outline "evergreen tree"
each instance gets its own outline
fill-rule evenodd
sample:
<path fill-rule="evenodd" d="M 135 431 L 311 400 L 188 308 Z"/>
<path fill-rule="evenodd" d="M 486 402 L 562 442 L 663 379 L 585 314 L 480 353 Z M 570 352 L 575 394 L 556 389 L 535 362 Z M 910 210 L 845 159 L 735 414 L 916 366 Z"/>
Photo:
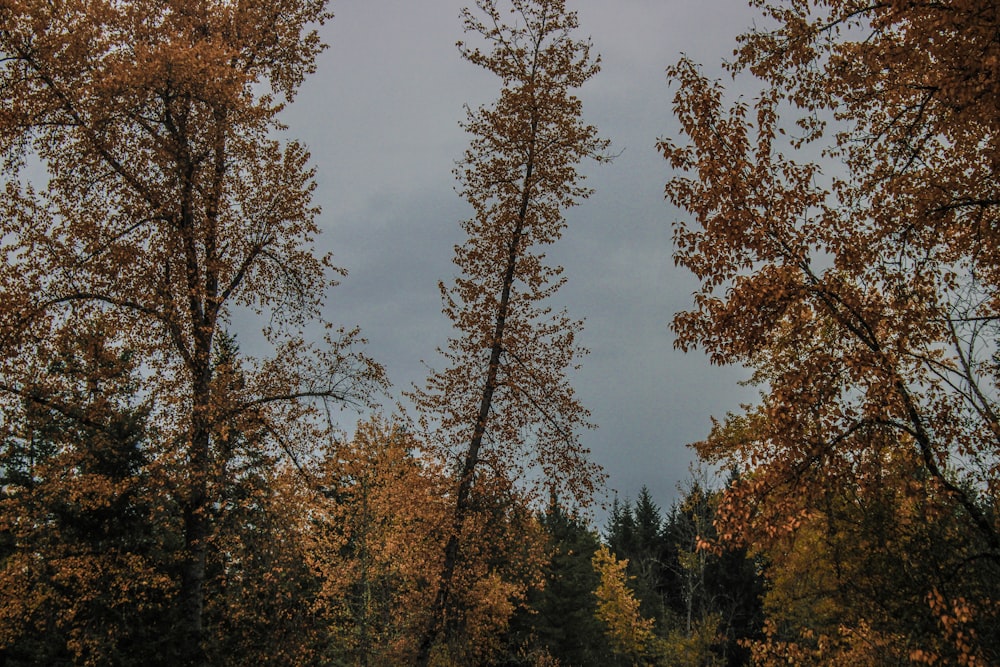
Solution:
<path fill-rule="evenodd" d="M 605 532 L 605 539 L 610 550 L 615 554 L 620 556 L 633 551 L 635 539 L 635 523 L 630 503 L 627 498 L 624 503 L 620 502 L 616 494 L 613 500 L 612 506 Z"/>
<path fill-rule="evenodd" d="M 710 601 L 710 609 L 719 615 L 720 622 L 719 637 L 725 639 L 717 646 L 728 667 L 750 664 L 750 651 L 745 645 L 745 640 L 762 638 L 764 615 L 762 601 L 766 590 L 761 559 L 750 555 L 747 546 L 731 544 L 706 559 L 706 595 Z M 715 491 L 712 495 L 712 517 L 711 538 L 716 539 L 714 524 L 715 510 L 719 494 Z M 734 469 L 726 483 L 727 488 L 738 480 L 738 474 Z"/>
<path fill-rule="evenodd" d="M 644 617 L 656 619 L 662 623 L 665 610 L 664 597 L 668 595 L 669 570 L 666 559 L 668 548 L 663 532 L 664 521 L 660 509 L 655 503 L 647 487 L 643 486 L 634 502 L 619 503 L 617 496 L 613 502 L 607 533 L 608 547 L 618 560 L 628 560 L 626 571 L 631 587 L 640 602 L 640 611 Z"/>
<path fill-rule="evenodd" d="M 262 424 L 283 447 L 308 446 L 315 432 L 327 430 L 327 408 L 353 399 L 363 404 L 383 380 L 381 368 L 356 351 L 357 331 L 336 329 L 323 319 L 326 294 L 340 273 L 315 247 L 319 210 L 313 200 L 315 173 L 305 146 L 282 135 L 281 111 L 291 102 L 323 46 L 315 28 L 331 16 L 323 0 L 208 2 L 185 0 L 107 2 L 27 0 L 3 3 L 0 14 L 0 156 L 4 193 L 0 229 L 0 410 L 29 396 L 35 341 L 47 341 L 54 324 L 72 318 L 93 321 L 102 316 L 141 361 L 143 391 L 155 396 L 153 417 L 174 465 L 156 471 L 181 509 L 184 543 L 181 584 L 175 596 L 182 609 L 181 664 L 208 665 L 205 612 L 207 559 L 214 539 L 212 513 L 222 500 L 213 481 L 217 440 L 235 417 Z M 235 312 L 259 315 L 268 357 L 252 361 L 238 405 L 218 389 L 213 357 L 219 336 Z M 304 338 L 306 329 L 325 332 L 314 345 Z"/>
<path fill-rule="evenodd" d="M 606 540 L 617 561 L 628 561 L 624 572 L 626 585 L 639 603 L 639 618 L 657 621 L 653 628 L 658 637 L 654 652 L 658 664 L 725 664 L 731 666 L 749 664 L 749 652 L 740 645 L 741 640 L 761 637 L 763 581 L 758 563 L 749 558 L 745 548 L 730 547 L 716 550 L 704 548 L 716 539 L 714 523 L 718 492 L 709 489 L 703 480 L 694 479 L 664 518 L 646 486 L 642 488 L 635 502 L 614 500 L 606 529 Z"/>
<path fill-rule="evenodd" d="M 548 541 L 549 560 L 544 570 L 545 586 L 529 594 L 527 607 L 521 611 L 512 623 L 512 639 L 516 649 L 526 656 L 543 654 L 558 660 L 560 665 L 570 665 L 583 667 L 608 665 L 613 656 L 603 628 L 596 616 L 597 602 L 594 593 L 599 583 L 599 576 L 592 566 L 592 559 L 599 546 L 598 536 L 582 519 L 567 512 L 554 499 L 540 519 Z"/>
<path fill-rule="evenodd" d="M 642 601 L 640 609 L 644 616 L 656 619 L 662 624 L 665 608 L 664 602 L 666 577 L 666 550 L 662 532 L 663 520 L 660 508 L 654 503 L 647 487 L 643 485 L 634 504 L 635 538 L 634 552 L 629 561 L 629 573 L 636 578 L 633 583 L 637 595 Z"/>
<path fill-rule="evenodd" d="M 157 462 L 156 443 L 147 421 L 148 407 L 136 403 L 135 366 L 132 356 L 109 342 L 100 328 L 81 329 L 72 321 L 56 336 L 56 345 L 39 353 L 41 364 L 19 408 L 0 415 L 0 608 L 0 663 L 13 666 L 47 664 L 157 665 L 174 663 L 177 615 L 169 600 L 175 593 L 182 542 L 175 509 L 168 491 L 149 474 Z"/>
<path fill-rule="evenodd" d="M 305 559 L 304 528 L 307 514 L 302 499 L 302 476 L 291 465 L 283 466 L 266 442 L 266 429 L 248 419 L 220 425 L 217 437 L 213 438 L 211 485 L 219 499 L 210 512 L 213 538 L 206 560 L 206 651 L 212 665 L 287 665 L 314 662 L 325 641 L 328 627 L 314 611 L 321 583 Z M 235 404 L 246 383 L 235 338 L 220 331 L 213 362 L 219 404 Z"/>
<path fill-rule="evenodd" d="M 714 523 L 719 492 L 707 488 L 703 481 L 694 479 L 683 496 L 670 510 L 662 532 L 667 545 L 664 575 L 667 585 L 664 600 L 675 620 L 674 631 L 690 639 L 700 632 L 704 634 L 706 624 L 713 626 L 715 638 L 710 647 L 715 661 L 732 667 L 749 664 L 750 654 L 741 644 L 742 640 L 761 636 L 763 618 L 761 600 L 764 584 L 758 563 L 749 556 L 746 548 L 729 545 L 719 549 L 705 548 L 717 540 Z M 731 476 L 728 485 L 734 482 L 736 476 Z"/>

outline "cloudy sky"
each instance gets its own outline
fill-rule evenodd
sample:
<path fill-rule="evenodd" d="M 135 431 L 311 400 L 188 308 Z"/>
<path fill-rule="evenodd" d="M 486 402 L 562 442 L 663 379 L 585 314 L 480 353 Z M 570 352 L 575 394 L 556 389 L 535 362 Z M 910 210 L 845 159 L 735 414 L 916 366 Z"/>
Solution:
<path fill-rule="evenodd" d="M 632 499 L 645 484 L 662 507 L 670 506 L 694 456 L 686 445 L 707 435 L 711 415 L 722 416 L 753 397 L 754 391 L 737 385 L 746 372 L 712 367 L 702 353 L 675 352 L 669 323 L 674 312 L 689 306 L 696 282 L 672 260 L 671 225 L 681 214 L 662 198 L 669 167 L 654 149 L 658 136 L 677 136 L 664 69 L 684 52 L 713 72 L 732 53 L 735 36 L 753 24 L 753 12 L 737 0 L 569 0 L 579 15 L 581 36 L 590 36 L 603 61 L 603 69 L 582 91 L 585 120 L 596 125 L 621 154 L 612 165 L 584 167 L 595 195 L 568 213 L 568 230 L 548 256 L 565 267 L 568 282 L 553 304 L 586 321 L 582 343 L 592 351 L 572 381 L 599 428 L 582 436 L 609 476 L 609 493 Z M 470 211 L 454 190 L 453 166 L 469 140 L 457 123 L 464 117 L 463 106 L 489 103 L 500 90 L 493 76 L 461 60 L 454 43 L 461 38 L 460 0 L 334 0 L 335 19 L 322 29 L 329 48 L 285 117 L 292 135 L 308 144 L 317 167 L 324 236 L 320 242 L 350 274 L 329 296 L 327 317 L 338 324 L 359 324 L 370 341 L 369 352 L 387 367 L 395 395 L 422 380 L 450 333 L 435 284 L 453 277 L 452 247 L 464 240 L 458 224 Z"/>

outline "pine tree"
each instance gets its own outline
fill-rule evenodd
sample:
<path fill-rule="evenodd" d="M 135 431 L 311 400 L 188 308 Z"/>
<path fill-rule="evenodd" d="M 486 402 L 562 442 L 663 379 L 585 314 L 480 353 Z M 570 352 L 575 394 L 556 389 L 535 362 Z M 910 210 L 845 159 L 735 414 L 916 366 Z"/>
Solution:
<path fill-rule="evenodd" d="M 603 627 L 596 617 L 597 601 L 594 593 L 599 582 L 599 574 L 593 569 L 592 560 L 600 545 L 598 537 L 581 518 L 567 512 L 554 498 L 540 520 L 548 542 L 548 562 L 543 570 L 545 581 L 543 588 L 529 592 L 526 606 L 512 622 L 514 649 L 523 649 L 526 642 L 528 654 L 540 654 L 558 660 L 560 664 L 584 667 L 608 665 L 612 657 Z"/>

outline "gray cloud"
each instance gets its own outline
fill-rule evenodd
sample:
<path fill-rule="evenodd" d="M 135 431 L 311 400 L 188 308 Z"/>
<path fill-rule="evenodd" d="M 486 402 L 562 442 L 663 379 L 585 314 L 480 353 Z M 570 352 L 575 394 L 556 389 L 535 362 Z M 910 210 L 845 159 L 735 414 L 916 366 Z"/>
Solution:
<path fill-rule="evenodd" d="M 711 67 L 732 54 L 734 36 L 752 23 L 749 9 L 729 1 L 583 0 L 577 3 L 583 35 L 589 34 L 603 59 L 603 70 L 582 92 L 585 116 L 624 153 L 611 165 L 586 168 L 595 196 L 568 213 L 568 233 L 548 254 L 565 268 L 568 281 L 556 304 L 587 320 L 582 342 L 593 351 L 573 382 L 600 427 L 583 438 L 610 476 L 609 486 L 632 498 L 645 483 L 662 504 L 669 504 L 694 455 L 685 445 L 706 436 L 712 415 L 721 416 L 753 397 L 753 391 L 736 386 L 744 371 L 711 367 L 703 354 L 675 352 L 668 325 L 673 313 L 690 305 L 694 279 L 672 264 L 671 224 L 679 215 L 662 197 L 669 166 L 655 151 L 656 138 L 676 134 L 664 70 L 683 52 Z M 450 332 L 441 311 L 436 281 L 452 277 L 451 248 L 463 238 L 458 222 L 470 212 L 455 192 L 451 170 L 468 142 L 458 123 L 464 117 L 463 104 L 488 103 L 497 93 L 497 81 L 461 60 L 454 45 L 462 36 L 457 14 L 464 3 L 451 0 L 376 0 L 345 2 L 334 3 L 335 18 L 322 32 L 330 47 L 285 117 L 291 134 L 308 144 L 318 169 L 317 201 L 323 206 L 321 243 L 350 274 L 329 296 L 329 319 L 346 325 L 359 324 L 371 342 L 369 352 L 387 367 L 397 392 L 424 378 L 422 359 L 432 362 Z"/>

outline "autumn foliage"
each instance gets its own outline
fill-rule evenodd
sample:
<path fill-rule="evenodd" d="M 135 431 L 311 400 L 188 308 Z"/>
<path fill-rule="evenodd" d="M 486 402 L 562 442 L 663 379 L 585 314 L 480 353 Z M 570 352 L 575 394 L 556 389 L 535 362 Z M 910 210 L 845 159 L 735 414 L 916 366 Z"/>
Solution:
<path fill-rule="evenodd" d="M 627 577 L 625 570 L 628 560 L 620 561 L 603 546 L 593 556 L 594 569 L 601 575 L 600 583 L 595 592 L 598 599 L 597 616 L 607 627 L 607 632 L 613 643 L 617 653 L 625 655 L 634 665 L 645 661 L 644 657 L 649 651 L 654 639 L 652 630 L 653 620 L 642 617 L 639 610 L 639 602 L 627 585 Z"/>
<path fill-rule="evenodd" d="M 761 389 L 761 403 L 719 425 L 697 451 L 709 461 L 737 465 L 748 472 L 723 501 L 722 537 L 748 542 L 770 556 L 777 583 L 770 594 L 776 614 L 757 659 L 822 664 L 885 664 L 892 662 L 987 664 L 997 661 L 1000 548 L 997 397 L 998 213 L 997 167 L 1000 162 L 1000 46 L 996 3 L 973 1 L 952 3 L 754 2 L 766 16 L 762 27 L 741 37 L 730 72 L 759 85 L 754 101 L 726 102 L 725 90 L 685 58 L 669 69 L 683 138 L 663 140 L 659 146 L 677 174 L 667 184 L 667 196 L 690 216 L 675 226 L 675 259 L 702 281 L 692 309 L 675 316 L 673 327 L 682 350 L 703 347 L 715 363 L 747 365 Z M 813 600 L 789 629 L 782 617 L 794 613 L 778 597 Z"/>
<path fill-rule="evenodd" d="M 180 536 L 167 486 L 150 471 L 155 435 L 148 420 L 148 406 L 133 402 L 137 363 L 127 352 L 108 345 L 99 330 L 85 331 L 78 327 L 60 332 L 49 357 L 41 360 L 31 391 L 35 401 L 25 400 L 19 420 L 8 412 L 1 435 L 0 556 L 4 564 L 0 574 L 0 646 L 8 664 L 100 664 L 106 661 L 131 665 L 129 654 L 136 646 L 155 646 L 169 654 L 174 648 L 161 645 L 177 616 L 164 601 L 176 596 Z"/>
<path fill-rule="evenodd" d="M 454 262 L 460 273 L 452 285 L 441 284 L 445 314 L 453 321 L 457 334 L 442 352 L 448 367 L 432 373 L 424 387 L 414 390 L 414 399 L 443 456 L 470 484 L 480 465 L 509 481 L 543 476 L 545 484 L 587 502 L 600 476 L 578 441 L 578 430 L 589 427 L 587 411 L 580 403 L 566 377 L 583 351 L 575 340 L 582 324 L 545 304 L 564 282 L 561 267 L 546 265 L 544 249 L 559 240 L 567 224 L 565 212 L 591 194 L 577 168 L 584 159 L 606 160 L 607 141 L 581 119 L 582 103 L 573 92 L 599 71 L 599 60 L 590 54 L 590 42 L 576 38 L 577 18 L 561 0 L 498 2 L 482 0 L 475 11 L 463 12 L 464 29 L 483 44 L 459 42 L 462 57 L 498 77 L 502 87 L 496 103 L 469 111 L 464 128 L 473 138 L 456 172 L 460 190 L 475 215 L 461 224 L 467 239 L 456 247 Z"/>
<path fill-rule="evenodd" d="M 465 29 L 477 42 L 458 44 L 463 59 L 497 76 L 502 87 L 496 103 L 469 111 L 464 127 L 473 138 L 456 172 L 460 192 L 473 209 L 473 216 L 461 224 L 468 238 L 455 248 L 454 262 L 459 271 L 453 285 L 440 284 L 446 314 L 457 332 L 442 352 L 447 367 L 431 374 L 425 385 L 412 392 L 429 450 L 456 474 L 453 505 L 434 616 L 422 643 L 419 663 L 428 664 L 433 643 L 448 642 L 456 632 L 462 606 L 454 607 L 453 592 L 463 559 L 462 537 L 482 497 L 515 495 L 547 488 L 586 505 L 602 476 L 578 438 L 578 430 L 592 426 L 567 377 L 583 351 L 575 340 L 582 324 L 545 304 L 563 283 L 562 268 L 546 264 L 544 247 L 558 241 L 566 226 L 565 212 L 590 194 L 577 167 L 586 158 L 605 162 L 608 142 L 581 119 L 582 105 L 575 91 L 599 71 L 599 60 L 591 55 L 590 41 L 576 38 L 577 18 L 563 0 L 478 0 L 475 11 L 467 9 L 461 13 Z"/>
<path fill-rule="evenodd" d="M 678 348 L 749 369 L 761 400 L 719 421 L 696 449 L 708 464 L 733 473 L 719 492 L 696 480 L 664 518 L 645 490 L 635 503 L 613 504 L 604 542 L 572 508 L 588 504 L 603 480 L 578 435 L 593 424 L 569 380 L 582 355 L 580 321 L 549 305 L 566 278 L 544 253 L 567 230 L 567 212 L 589 196 L 580 164 L 609 161 L 608 142 L 583 120 L 579 91 L 601 64 L 565 0 L 480 0 L 463 12 L 458 56 L 497 78 L 497 100 L 466 111 L 469 144 L 454 173 L 470 211 L 454 259 L 456 277 L 439 287 L 454 333 L 425 384 L 409 392 L 416 418 L 377 416 L 384 370 L 362 352 L 360 332 L 322 319 L 328 292 L 344 274 L 315 249 L 321 214 L 313 199 L 317 179 L 307 148 L 287 136 L 280 117 L 324 48 L 317 29 L 332 17 L 324 0 L 0 0 L 0 662 L 6 665 L 819 665 L 993 665 L 1000 657 L 1000 15 L 993 1 L 753 0 L 761 19 L 738 43 L 727 71 L 752 97 L 734 99 L 687 57 L 668 68 L 679 132 L 657 143 L 672 171 L 665 194 L 680 211 L 673 257 L 700 282 L 691 306 L 672 320 Z M 331 409 L 347 404 L 370 413 L 346 432 Z M 258 338 L 237 340 L 235 322 L 258 322 Z"/>
<path fill-rule="evenodd" d="M 300 143 L 275 139 L 281 105 L 291 99 L 322 47 L 314 27 L 329 17 L 323 2 L 6 2 L 0 5 L 0 158 L 4 167 L 0 243 L 5 261 L 0 269 L 0 402 L 5 430 L 20 431 L 41 408 L 97 432 L 73 441 L 73 447 L 104 447 L 101 421 L 91 424 L 90 404 L 48 385 L 59 338 L 98 321 L 110 347 L 135 358 L 133 395 L 157 430 L 152 446 L 134 442 L 135 470 L 152 470 L 156 484 L 165 487 L 182 544 L 174 553 L 179 567 L 173 587 L 183 637 L 173 636 L 178 663 L 203 664 L 211 650 L 205 621 L 210 555 L 219 525 L 215 508 L 226 506 L 231 467 L 245 463 L 239 444 L 266 456 L 323 435 L 323 404 L 362 400 L 381 382 L 381 369 L 354 349 L 358 333 L 329 327 L 321 345 L 309 344 L 299 332 L 308 323 L 321 322 L 320 309 L 337 273 L 328 260 L 313 253 L 318 211 L 311 199 L 314 182 L 308 153 Z M 264 334 L 274 354 L 257 360 L 241 354 L 225 331 L 236 308 L 265 316 Z M 114 478 L 93 474 L 74 481 L 80 488 L 68 496 L 86 506 L 117 498 Z M 72 570 L 93 572 L 84 561 L 62 560 L 68 569 L 52 577 L 75 577 Z M 62 443 L 52 447 L 63 470 L 74 469 Z M 89 649 L 73 644 L 70 649 L 83 661 Z M 141 500 L 158 508 L 155 497 Z"/>

